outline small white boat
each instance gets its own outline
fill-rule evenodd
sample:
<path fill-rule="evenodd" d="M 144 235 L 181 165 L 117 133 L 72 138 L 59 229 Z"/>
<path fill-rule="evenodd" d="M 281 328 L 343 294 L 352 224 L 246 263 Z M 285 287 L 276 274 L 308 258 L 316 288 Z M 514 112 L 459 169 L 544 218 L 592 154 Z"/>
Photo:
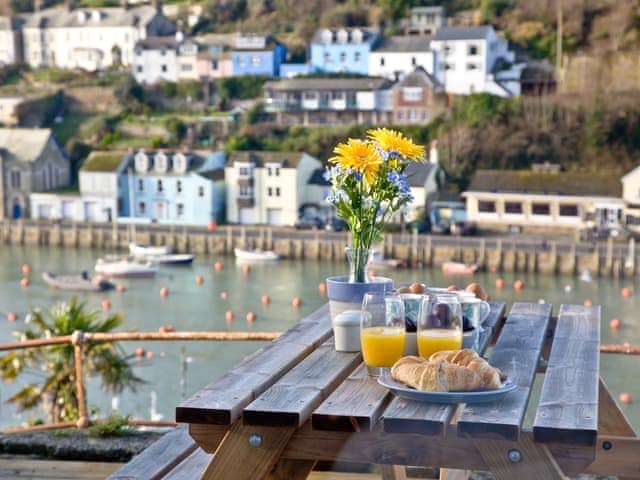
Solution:
<path fill-rule="evenodd" d="M 161 255 L 169 255 L 172 251 L 171 247 L 166 246 L 152 246 L 142 245 L 134 243 L 129 243 L 129 251 L 132 256 L 137 257 L 147 257 Z"/>
<path fill-rule="evenodd" d="M 241 260 L 262 261 L 270 261 L 279 260 L 280 255 L 273 251 L 268 250 L 254 249 L 243 249 L 235 247 L 234 251 L 236 258 Z"/>
<path fill-rule="evenodd" d="M 370 256 L 368 264 L 368 268 L 375 270 L 395 269 L 397 268 L 406 267 L 406 263 L 403 261 L 398 259 L 384 258 L 381 252 L 375 250 Z"/>
<path fill-rule="evenodd" d="M 95 266 L 95 271 L 100 274 L 107 277 L 147 278 L 155 276 L 157 269 L 149 262 L 143 263 L 126 258 L 121 260 L 111 261 L 107 261 L 99 258 Z"/>
<path fill-rule="evenodd" d="M 85 272 L 75 275 L 60 275 L 49 272 L 44 272 L 42 275 L 43 280 L 48 284 L 50 288 L 65 290 L 88 291 L 99 291 L 108 290 L 114 288 L 114 284 L 107 280 L 98 276 L 92 278 Z"/>
<path fill-rule="evenodd" d="M 480 265 L 474 264 L 467 264 L 459 262 L 444 262 L 442 266 L 443 272 L 447 274 L 467 274 L 465 275 L 473 274 L 478 271 Z"/>

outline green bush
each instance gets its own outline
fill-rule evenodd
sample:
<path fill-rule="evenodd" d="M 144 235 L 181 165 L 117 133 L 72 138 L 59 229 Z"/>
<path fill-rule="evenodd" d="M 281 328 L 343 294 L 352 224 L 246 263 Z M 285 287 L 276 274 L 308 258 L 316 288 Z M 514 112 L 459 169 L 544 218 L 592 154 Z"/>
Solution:
<path fill-rule="evenodd" d="M 269 78 L 265 76 L 240 76 L 238 77 L 232 77 L 221 79 L 216 82 L 216 87 L 219 98 L 224 101 L 235 99 L 249 99 L 263 96 L 263 85 Z"/>
<path fill-rule="evenodd" d="M 124 416 L 117 414 L 111 414 L 106 420 L 105 422 L 98 423 L 89 427 L 88 431 L 91 436 L 104 436 L 127 435 L 132 433 L 133 429 L 128 423 L 130 420 L 130 416 Z"/>

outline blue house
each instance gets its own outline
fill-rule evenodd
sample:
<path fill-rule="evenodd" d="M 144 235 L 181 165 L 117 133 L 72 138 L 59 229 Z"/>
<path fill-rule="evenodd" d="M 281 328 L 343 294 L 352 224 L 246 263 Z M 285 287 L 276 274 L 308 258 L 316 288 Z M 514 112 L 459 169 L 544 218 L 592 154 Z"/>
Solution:
<path fill-rule="evenodd" d="M 166 224 L 191 225 L 207 226 L 210 221 L 222 222 L 225 218 L 225 197 L 224 168 L 226 161 L 225 152 L 204 152 L 200 151 L 182 152 L 140 150 L 129 155 L 128 165 L 119 183 L 122 191 L 122 208 L 119 215 L 138 221 L 151 221 Z"/>
<path fill-rule="evenodd" d="M 271 77 L 275 77 L 279 75 L 280 66 L 285 60 L 287 50 L 285 45 L 278 43 L 272 36 L 248 35 L 244 35 L 236 38 L 236 43 L 231 52 L 232 72 L 232 76 L 255 75 L 263 75 Z"/>
<path fill-rule="evenodd" d="M 379 40 L 379 35 L 370 29 L 357 28 L 325 29 L 318 30 L 314 35 L 311 41 L 311 65 L 318 71 L 323 72 L 368 74 L 369 68 L 369 54 Z"/>

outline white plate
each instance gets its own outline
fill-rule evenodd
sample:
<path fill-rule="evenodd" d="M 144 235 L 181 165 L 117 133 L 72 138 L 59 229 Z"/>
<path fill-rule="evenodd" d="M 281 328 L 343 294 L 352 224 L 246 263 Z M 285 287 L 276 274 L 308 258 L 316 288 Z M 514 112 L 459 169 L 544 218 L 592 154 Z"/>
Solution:
<path fill-rule="evenodd" d="M 417 390 L 407 386 L 392 379 L 390 374 L 386 374 L 378 378 L 378 382 L 398 396 L 419 401 L 433 403 L 445 403 L 449 404 L 458 403 L 464 403 L 468 404 L 489 402 L 497 400 L 516 388 L 518 386 L 509 380 L 504 381 L 499 389 L 492 390 L 472 391 L 450 392 L 433 392 Z"/>

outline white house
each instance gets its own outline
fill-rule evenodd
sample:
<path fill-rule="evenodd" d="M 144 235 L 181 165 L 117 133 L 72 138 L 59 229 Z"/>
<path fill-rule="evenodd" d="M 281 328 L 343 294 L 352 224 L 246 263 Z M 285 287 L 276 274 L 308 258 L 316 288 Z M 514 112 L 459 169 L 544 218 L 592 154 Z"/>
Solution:
<path fill-rule="evenodd" d="M 179 31 L 175 36 L 159 37 L 150 37 L 136 42 L 134 60 L 132 66 L 132 73 L 137 82 L 151 84 L 160 81 L 175 82 L 181 80 L 198 80 L 197 67 L 197 61 L 198 47 L 196 43 L 190 40 L 184 40 L 182 35 Z"/>
<path fill-rule="evenodd" d="M 53 66 L 61 68 L 80 68 L 90 71 L 94 71 L 121 64 L 127 66 L 133 64 L 135 43 L 148 37 L 173 35 L 176 27 L 159 12 L 158 5 L 129 8 L 116 7 L 104 8 L 84 8 L 72 10 L 63 8 L 57 8 L 38 11 L 28 16 L 23 28 L 24 61 L 32 67 Z"/>
<path fill-rule="evenodd" d="M 121 192 L 119 181 L 120 176 L 127 163 L 127 152 L 101 151 L 93 151 L 85 161 L 79 173 L 79 179 L 80 189 L 79 193 L 65 193 L 61 194 L 41 193 L 30 195 L 32 218 L 75 221 L 82 222 L 110 222 L 115 220 L 118 215 L 119 207 L 122 203 Z"/>
<path fill-rule="evenodd" d="M 438 29 L 431 43 L 431 49 L 437 53 L 437 78 L 444 85 L 447 92 L 457 94 L 488 93 L 504 97 L 520 95 L 520 75 L 525 65 L 514 65 L 515 59 L 515 52 L 508 49 L 508 41 L 499 37 L 495 30 L 490 26 L 460 27 L 444 27 Z"/>
<path fill-rule="evenodd" d="M 308 188 L 309 181 L 313 175 L 322 165 L 319 160 L 305 153 L 253 151 L 231 153 L 225 171 L 225 178 L 227 186 L 227 219 L 229 223 L 249 224 L 294 225 L 298 217 L 300 207 L 306 204 L 321 204 L 320 190 Z"/>
<path fill-rule="evenodd" d="M 430 38 L 422 36 L 396 36 L 384 38 L 380 44 L 369 54 L 369 76 L 378 77 L 384 77 L 395 80 L 413 71 L 418 67 L 422 67 L 427 73 L 433 75 L 435 71 L 436 57 L 435 53 L 430 49 Z"/>
<path fill-rule="evenodd" d="M 21 29 L 24 21 L 21 17 L 3 16 L 0 19 L 0 65 L 21 63 L 23 60 Z"/>
<path fill-rule="evenodd" d="M 433 35 L 438 29 L 446 24 L 446 18 L 445 11 L 443 6 L 423 6 L 419 7 L 411 7 L 410 18 L 405 20 L 405 28 L 408 35 Z"/>

